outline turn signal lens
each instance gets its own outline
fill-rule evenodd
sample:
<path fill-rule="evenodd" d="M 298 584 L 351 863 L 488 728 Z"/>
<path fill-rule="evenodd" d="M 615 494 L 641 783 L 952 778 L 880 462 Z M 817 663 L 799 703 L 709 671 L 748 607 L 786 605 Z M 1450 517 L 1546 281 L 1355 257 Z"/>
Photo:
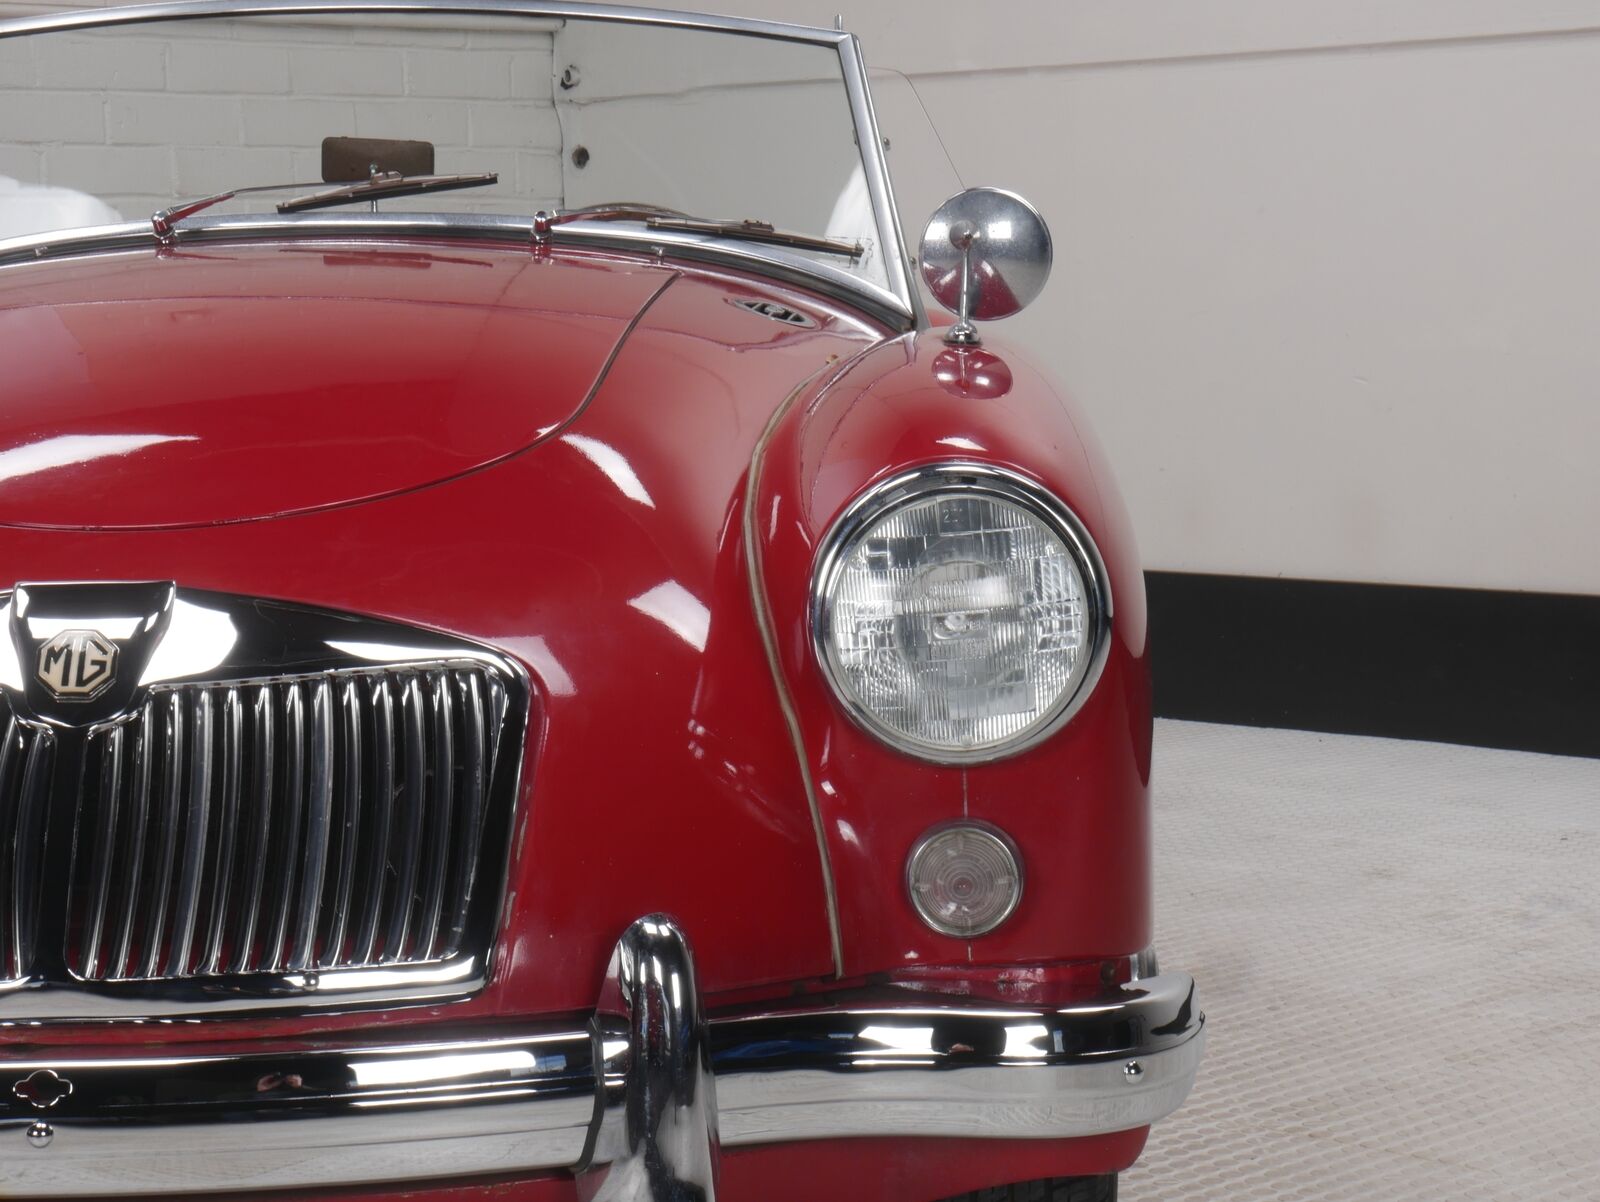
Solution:
<path fill-rule="evenodd" d="M 937 827 L 925 834 L 913 849 L 907 864 L 907 881 L 911 900 L 925 922 L 937 932 L 960 938 L 970 938 L 992 932 L 1012 914 L 1021 899 L 1023 879 L 1019 854 L 1010 839 L 997 829 L 984 825 L 962 822 Z"/>

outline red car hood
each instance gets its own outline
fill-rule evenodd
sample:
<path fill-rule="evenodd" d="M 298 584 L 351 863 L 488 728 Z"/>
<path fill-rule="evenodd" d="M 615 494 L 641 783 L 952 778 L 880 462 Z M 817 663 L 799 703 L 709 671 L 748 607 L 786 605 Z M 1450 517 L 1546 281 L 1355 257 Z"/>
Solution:
<path fill-rule="evenodd" d="M 649 264 L 589 263 L 466 249 L 275 244 L 165 253 L 134 252 L 13 268 L 0 276 L 0 524 L 72 529 L 143 528 L 217 524 L 326 508 L 423 487 L 508 457 L 555 433 L 579 411 L 634 320 L 673 275 Z"/>
<path fill-rule="evenodd" d="M 466 1002 L 405 1009 L 143 1027 L 95 1028 L 96 1043 L 275 1037 L 401 1023 L 574 1013 L 591 1009 L 618 933 L 643 913 L 671 912 L 689 929 L 708 994 L 828 976 L 835 966 L 816 830 L 752 605 L 743 510 L 751 458 L 776 409 L 881 345 L 888 332 L 820 296 L 739 272 L 578 248 L 422 243 L 411 246 L 209 245 L 201 255 L 141 253 L 0 267 L 0 446 L 62 447 L 88 435 L 182 436 L 50 467 L 0 450 L 0 588 L 22 581 L 171 580 L 186 588 L 278 599 L 453 633 L 491 645 L 525 665 L 534 697 L 491 983 Z M 79 1028 L 45 1025 L 28 1036 L 44 1043 L 82 1043 Z M 775 303 L 800 320 L 775 320 L 761 310 Z M 27 315 L 57 340 L 18 328 Z"/>

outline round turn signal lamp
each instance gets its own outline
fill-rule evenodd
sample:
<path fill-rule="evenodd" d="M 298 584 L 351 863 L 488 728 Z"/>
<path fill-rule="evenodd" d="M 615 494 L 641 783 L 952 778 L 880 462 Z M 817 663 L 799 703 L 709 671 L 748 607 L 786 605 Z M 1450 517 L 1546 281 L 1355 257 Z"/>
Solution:
<path fill-rule="evenodd" d="M 1024 881 L 1020 856 L 1015 844 L 998 828 L 973 822 L 954 822 L 932 828 L 921 837 L 911 851 L 906 868 L 908 893 L 921 918 L 935 931 L 957 938 L 973 938 L 993 931 L 1013 913 L 1020 900 Z"/>

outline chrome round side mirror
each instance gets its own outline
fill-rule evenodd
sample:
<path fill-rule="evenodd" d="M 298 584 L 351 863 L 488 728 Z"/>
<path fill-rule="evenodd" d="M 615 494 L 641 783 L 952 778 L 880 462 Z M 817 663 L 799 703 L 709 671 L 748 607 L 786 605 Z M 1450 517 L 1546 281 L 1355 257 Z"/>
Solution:
<path fill-rule="evenodd" d="M 1030 304 L 1039 294 L 1049 276 L 1053 257 L 1052 241 L 1044 220 L 1028 201 L 1010 192 L 991 188 L 971 188 L 945 201 L 929 221 L 920 248 L 921 275 L 935 299 L 959 318 L 944 339 L 954 345 L 976 345 L 980 340 L 972 319 L 995 320 L 1008 317 Z"/>

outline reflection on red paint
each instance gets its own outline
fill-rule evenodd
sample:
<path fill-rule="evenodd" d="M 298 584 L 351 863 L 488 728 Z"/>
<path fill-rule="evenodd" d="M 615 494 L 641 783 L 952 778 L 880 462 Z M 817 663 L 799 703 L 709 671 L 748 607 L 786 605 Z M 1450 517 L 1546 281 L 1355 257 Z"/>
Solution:
<path fill-rule="evenodd" d="M 963 398 L 988 400 L 1008 395 L 1013 385 L 1012 373 L 1004 360 L 980 348 L 951 347 L 941 351 L 935 358 L 932 365 L 934 376 L 947 391 Z"/>

